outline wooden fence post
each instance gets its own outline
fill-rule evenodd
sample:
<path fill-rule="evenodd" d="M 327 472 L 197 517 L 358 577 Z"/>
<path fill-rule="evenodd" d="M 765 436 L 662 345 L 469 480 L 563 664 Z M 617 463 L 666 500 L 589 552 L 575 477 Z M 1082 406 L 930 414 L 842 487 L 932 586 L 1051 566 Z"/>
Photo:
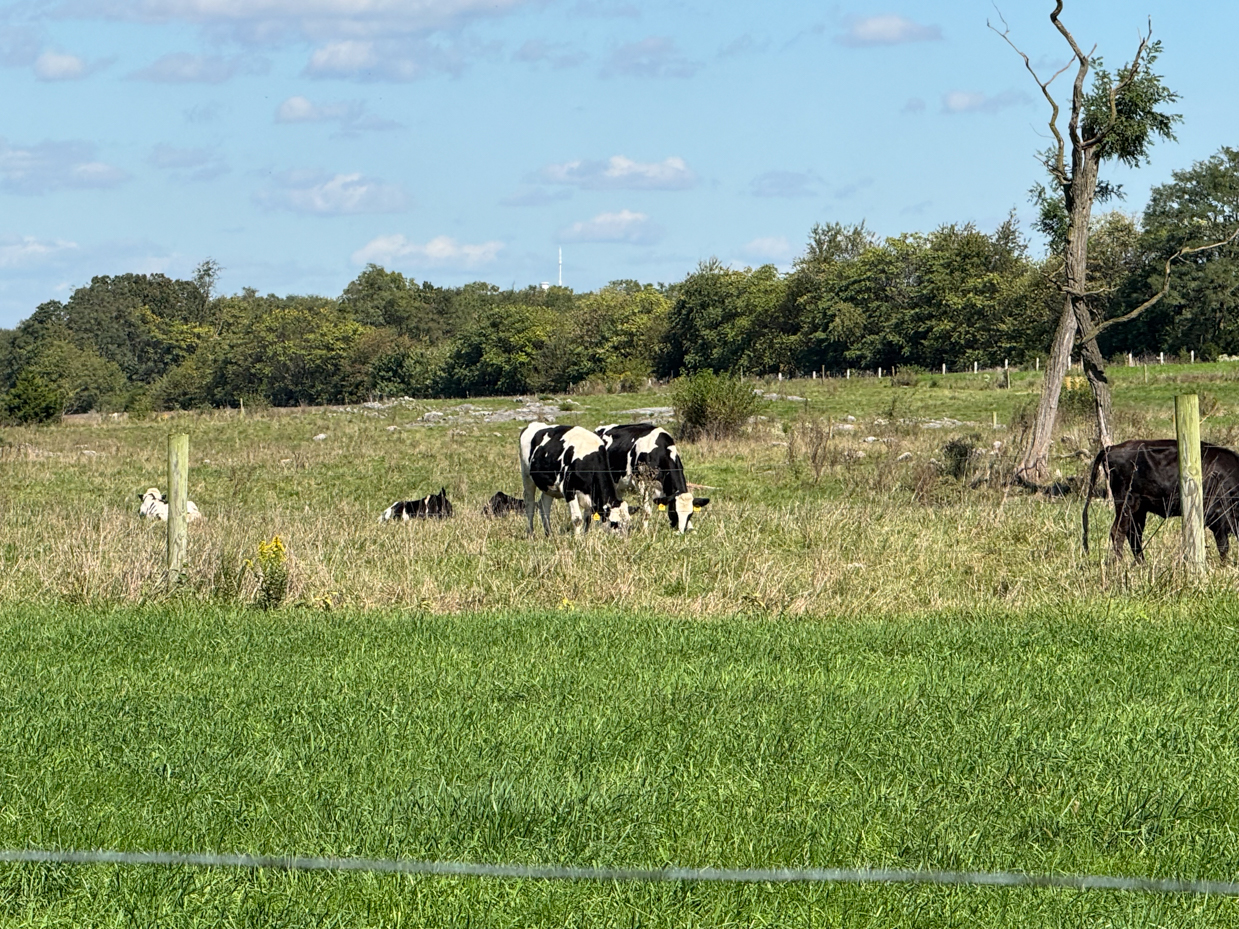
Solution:
<path fill-rule="evenodd" d="M 189 456 L 189 436 L 185 434 L 169 434 L 168 439 L 168 465 L 167 578 L 169 589 L 174 588 L 178 584 L 187 554 L 187 512 Z"/>
<path fill-rule="evenodd" d="M 1179 480 L 1182 508 L 1182 545 L 1184 561 L 1190 569 L 1199 571 L 1205 567 L 1204 509 L 1199 417 L 1199 400 L 1197 394 L 1184 394 L 1175 397 L 1175 417 L 1179 459 Z"/>

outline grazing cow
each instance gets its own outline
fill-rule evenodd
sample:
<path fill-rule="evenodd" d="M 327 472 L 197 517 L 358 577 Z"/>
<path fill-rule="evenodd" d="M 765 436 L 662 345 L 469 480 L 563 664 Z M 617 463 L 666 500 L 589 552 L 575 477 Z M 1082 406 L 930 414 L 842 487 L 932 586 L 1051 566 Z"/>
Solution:
<path fill-rule="evenodd" d="M 380 517 L 380 521 L 420 519 L 433 518 L 446 518 L 451 517 L 453 512 L 451 504 L 447 497 L 445 488 L 441 488 L 439 493 L 426 496 L 420 500 L 398 501 L 392 504 Z"/>
<path fill-rule="evenodd" d="M 157 488 L 151 487 L 145 493 L 138 495 L 141 501 L 139 512 L 140 517 L 166 521 L 168 517 L 168 505 L 167 498 Z M 191 501 L 187 501 L 187 522 L 199 519 L 201 515 L 195 504 Z"/>
<path fill-rule="evenodd" d="M 1102 449 L 1093 461 L 1083 515 L 1083 548 L 1088 552 L 1088 511 L 1099 470 L 1104 466 L 1109 470 L 1109 484 L 1115 507 L 1115 518 L 1110 533 L 1115 558 L 1122 557 L 1124 539 L 1129 544 L 1136 561 L 1143 561 L 1143 533 L 1148 513 L 1165 518 L 1181 516 L 1177 440 L 1160 440 L 1132 440 Z M 1229 535 L 1239 536 L 1239 455 L 1227 448 L 1201 442 L 1205 525 L 1213 533 L 1221 558 L 1225 560 L 1229 547 Z"/>
<path fill-rule="evenodd" d="M 519 498 L 500 491 L 495 493 L 482 510 L 482 516 L 490 518 L 507 516 L 524 512 L 524 502 Z"/>
<path fill-rule="evenodd" d="M 589 517 L 605 520 L 611 529 L 625 530 L 629 523 L 628 507 L 618 497 L 601 438 L 583 428 L 564 425 L 554 426 L 533 421 L 520 433 L 520 455 L 525 507 L 529 533 L 533 534 L 534 500 L 539 490 L 542 523 L 546 534 L 550 535 L 550 511 L 553 498 L 564 499 L 568 505 L 574 530 L 578 535 L 588 527 Z"/>
<path fill-rule="evenodd" d="M 666 430 L 649 423 L 626 425 L 611 425 L 599 427 L 596 432 L 606 446 L 608 463 L 619 491 L 634 490 L 642 497 L 642 507 L 648 520 L 652 514 L 652 503 L 666 509 L 672 528 L 681 533 L 692 530 L 693 513 L 710 503 L 709 498 L 695 498 L 688 489 L 681 460 L 674 439 Z"/>

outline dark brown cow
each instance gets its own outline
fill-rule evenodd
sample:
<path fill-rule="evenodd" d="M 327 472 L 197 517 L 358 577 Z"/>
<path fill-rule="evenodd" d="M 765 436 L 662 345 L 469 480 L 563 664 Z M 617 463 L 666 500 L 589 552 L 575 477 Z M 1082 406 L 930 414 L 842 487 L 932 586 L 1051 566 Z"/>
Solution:
<path fill-rule="evenodd" d="M 1113 445 L 1099 452 L 1092 465 L 1083 517 L 1083 546 L 1088 553 L 1088 511 L 1099 471 L 1105 465 L 1109 472 L 1109 484 L 1115 507 L 1115 518 L 1110 532 L 1115 558 L 1121 558 L 1124 540 L 1130 545 L 1135 560 L 1143 562 L 1143 534 L 1146 518 L 1149 513 L 1165 518 L 1182 516 L 1178 470 L 1178 449 L 1176 439 L 1135 440 Z M 1239 536 L 1239 455 L 1227 448 L 1201 442 L 1204 490 L 1205 525 L 1213 534 L 1222 560 L 1226 558 L 1229 548 L 1229 535 Z"/>

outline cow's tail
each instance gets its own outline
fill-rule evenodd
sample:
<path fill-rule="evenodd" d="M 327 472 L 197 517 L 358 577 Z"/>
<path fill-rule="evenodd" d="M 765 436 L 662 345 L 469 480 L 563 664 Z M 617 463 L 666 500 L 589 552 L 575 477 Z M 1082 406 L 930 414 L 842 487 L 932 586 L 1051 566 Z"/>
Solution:
<path fill-rule="evenodd" d="M 1083 526 L 1082 541 L 1085 554 L 1089 553 L 1089 509 L 1098 473 L 1106 457 L 1108 449 L 1103 447 L 1098 453 L 1093 463 L 1086 493 L 1086 500 L 1083 512 L 1082 522 Z"/>

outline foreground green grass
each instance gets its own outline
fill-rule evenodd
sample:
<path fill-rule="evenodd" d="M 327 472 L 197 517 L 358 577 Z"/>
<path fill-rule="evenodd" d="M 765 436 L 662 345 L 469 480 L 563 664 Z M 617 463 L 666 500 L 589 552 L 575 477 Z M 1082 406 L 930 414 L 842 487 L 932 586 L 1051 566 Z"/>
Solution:
<path fill-rule="evenodd" d="M 1136 602 L 1108 611 L 1073 607 L 1029 613 L 961 612 L 910 620 L 673 620 L 571 610 L 518 614 L 252 612 L 183 605 L 106 609 L 0 607 L 0 845 L 340 855 L 619 866 L 863 866 L 1105 873 L 1233 880 L 1239 872 L 1239 641 L 1236 597 L 1188 595 L 1162 611 Z M 8 925 L 851 926 L 1234 926 L 1239 920 L 1237 901 L 1128 894 L 951 888 L 574 884 L 151 868 L 0 866 L 0 920 Z"/>

